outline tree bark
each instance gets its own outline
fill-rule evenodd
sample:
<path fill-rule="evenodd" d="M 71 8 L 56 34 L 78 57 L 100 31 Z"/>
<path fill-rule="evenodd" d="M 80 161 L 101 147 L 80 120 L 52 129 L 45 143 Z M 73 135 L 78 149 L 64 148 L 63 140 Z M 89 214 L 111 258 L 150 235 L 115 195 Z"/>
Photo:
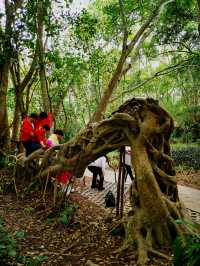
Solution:
<path fill-rule="evenodd" d="M 13 39 L 13 31 L 12 26 L 15 19 L 15 16 L 17 9 L 21 7 L 23 1 L 21 0 L 17 0 L 13 2 L 8 0 L 5 0 L 5 8 L 6 18 L 5 27 L 5 31 L 1 31 L 3 43 L 2 46 L 2 54 L 0 54 L 1 59 L 0 62 L 0 117 L 0 149 L 8 151 L 10 146 L 10 132 L 8 124 L 7 103 L 7 95 L 9 75 L 10 66 L 11 62 L 11 58 L 13 57 L 13 48 L 11 42 L 12 37 Z"/>
<path fill-rule="evenodd" d="M 9 68 L 9 60 L 3 64 L 0 68 L 0 111 L 0 148 L 4 150 L 8 150 L 9 148 L 9 142 L 10 140 L 8 123 L 7 106 L 7 95 Z"/>
<path fill-rule="evenodd" d="M 36 58 L 36 53 L 34 56 L 31 64 L 29 69 L 23 79 L 21 81 L 20 64 L 19 57 L 17 52 L 16 52 L 14 58 L 15 56 L 15 61 L 10 68 L 11 75 L 14 88 L 15 92 L 15 107 L 13 120 L 12 127 L 12 134 L 11 138 L 14 142 L 18 140 L 18 135 L 20 124 L 21 119 L 21 115 L 27 113 L 27 111 L 24 103 L 23 94 L 24 90 L 27 88 L 29 84 L 32 84 L 31 80 L 34 73 L 36 64 L 35 60 Z M 15 145 L 11 145 L 11 148 L 15 147 Z"/>
<path fill-rule="evenodd" d="M 21 120 L 21 116 L 20 107 L 19 99 L 16 94 L 15 99 L 15 106 L 14 115 L 12 129 L 12 133 L 11 140 L 16 141 L 18 140 L 18 134 Z"/>
<path fill-rule="evenodd" d="M 12 55 L 12 48 L 11 44 L 12 30 L 13 15 L 12 12 L 11 5 L 9 1 L 5 0 L 6 22 L 5 28 L 5 32 L 2 37 L 4 38 L 1 58 L 0 69 L 0 122 L 0 148 L 3 150 L 8 150 L 9 148 L 10 136 L 8 124 L 7 105 L 7 93 L 8 85 L 9 73 L 10 63 Z"/>
<path fill-rule="evenodd" d="M 148 260 L 149 253 L 156 254 L 156 250 L 163 246 L 169 247 L 176 236 L 182 234 L 185 229 L 180 225 L 176 224 L 175 220 L 183 218 L 182 206 L 179 200 L 178 194 L 177 183 L 173 162 L 170 156 L 170 150 L 169 139 L 173 129 L 173 121 L 171 117 L 164 109 L 159 106 L 158 102 L 152 99 L 137 99 L 133 98 L 122 105 L 111 117 L 100 122 L 91 124 L 81 131 L 75 138 L 64 144 L 50 149 L 45 152 L 40 150 L 30 155 L 26 162 L 27 166 L 33 159 L 36 164 L 36 159 L 38 158 L 38 165 L 37 171 L 40 178 L 50 175 L 52 176 L 57 174 L 64 169 L 71 172 L 75 177 L 81 177 L 88 164 L 105 154 L 126 145 L 130 145 L 132 149 L 131 157 L 136 177 L 131 186 L 130 193 L 131 211 L 126 219 L 125 226 L 126 237 L 123 247 L 132 246 L 132 243 L 136 243 L 138 254 L 138 264 L 145 265 Z M 59 150 L 56 156 L 55 149 Z M 40 156 L 42 156 L 42 160 L 39 161 Z"/>
<path fill-rule="evenodd" d="M 39 64 L 39 72 L 41 88 L 42 97 L 43 107 L 45 112 L 51 111 L 50 110 L 50 99 L 49 99 L 47 83 L 46 76 L 45 62 L 44 57 L 44 53 L 43 34 L 43 27 L 44 29 L 43 20 L 43 10 L 44 6 L 43 5 L 43 1 L 38 1 L 37 14 L 37 49 Z"/>

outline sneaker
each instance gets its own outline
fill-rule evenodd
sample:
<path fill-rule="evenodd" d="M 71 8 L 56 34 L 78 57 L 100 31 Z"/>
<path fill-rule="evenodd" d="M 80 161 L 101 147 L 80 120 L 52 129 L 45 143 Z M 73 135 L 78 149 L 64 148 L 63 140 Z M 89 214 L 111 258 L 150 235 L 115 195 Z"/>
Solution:
<path fill-rule="evenodd" d="M 99 189 L 97 190 L 101 191 L 105 189 L 104 187 L 97 188 Z"/>

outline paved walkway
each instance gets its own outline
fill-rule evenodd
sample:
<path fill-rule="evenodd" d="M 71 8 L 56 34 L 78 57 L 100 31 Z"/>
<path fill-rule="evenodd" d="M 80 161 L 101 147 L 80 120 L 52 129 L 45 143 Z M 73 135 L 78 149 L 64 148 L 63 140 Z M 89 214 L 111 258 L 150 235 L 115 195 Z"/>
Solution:
<path fill-rule="evenodd" d="M 180 185 L 178 185 L 179 196 L 180 198 L 184 203 L 186 207 L 190 209 L 200 213 L 200 190 L 199 190 L 192 188 Z"/>
<path fill-rule="evenodd" d="M 90 186 L 91 178 L 87 179 L 86 184 L 86 186 L 78 191 L 84 196 L 85 196 L 98 205 L 104 207 L 105 197 L 106 193 L 110 190 L 116 195 L 117 189 L 117 183 L 116 183 L 118 175 L 118 172 L 115 173 L 112 169 L 108 168 L 107 167 L 106 171 L 104 183 L 105 190 L 101 192 L 98 191 L 94 189 L 91 189 Z M 181 201 L 183 202 L 187 210 L 187 212 L 191 217 L 196 222 L 200 223 L 200 190 L 184 186 L 178 185 L 179 196 Z M 128 177 L 126 182 L 125 185 L 125 200 L 128 206 L 128 189 L 130 185 L 131 181 L 129 177 Z M 93 177 L 92 176 L 91 172 L 86 169 L 84 176 L 91 177 Z"/>

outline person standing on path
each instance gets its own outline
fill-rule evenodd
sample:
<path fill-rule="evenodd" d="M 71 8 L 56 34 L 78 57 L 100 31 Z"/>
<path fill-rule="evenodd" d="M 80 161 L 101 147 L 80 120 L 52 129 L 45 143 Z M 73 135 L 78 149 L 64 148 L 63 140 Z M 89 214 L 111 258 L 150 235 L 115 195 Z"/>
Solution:
<path fill-rule="evenodd" d="M 125 149 L 125 160 L 124 167 L 125 165 L 126 175 L 125 179 L 126 181 L 128 174 L 133 182 L 134 178 L 131 167 L 132 163 L 131 165 L 131 148 L 128 146 L 126 146 Z"/>
<path fill-rule="evenodd" d="M 99 191 L 104 190 L 103 184 L 104 180 L 105 170 L 106 163 L 106 159 L 105 157 L 101 157 L 99 158 L 90 164 L 89 165 L 88 167 L 89 171 L 93 173 L 93 176 L 91 188 L 98 188 Z M 98 174 L 100 178 L 99 182 L 98 182 L 97 178 Z"/>

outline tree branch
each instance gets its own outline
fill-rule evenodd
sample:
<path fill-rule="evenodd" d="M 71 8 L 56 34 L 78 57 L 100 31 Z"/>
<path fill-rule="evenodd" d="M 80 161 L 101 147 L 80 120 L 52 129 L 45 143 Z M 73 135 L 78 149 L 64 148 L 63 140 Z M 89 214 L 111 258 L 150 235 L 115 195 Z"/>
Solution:
<path fill-rule="evenodd" d="M 177 180 L 175 176 L 171 176 L 167 174 L 162 170 L 153 162 L 151 162 L 151 163 L 153 169 L 158 175 L 160 179 L 163 178 L 163 182 L 168 182 L 168 183 L 176 185 L 177 184 Z"/>
<path fill-rule="evenodd" d="M 200 0 L 197 0 L 198 10 L 198 22 L 197 20 L 198 26 L 198 30 L 199 36 L 200 38 Z"/>
<path fill-rule="evenodd" d="M 124 9 L 123 1 L 121 0 L 119 0 L 120 11 L 122 20 L 123 36 L 123 41 L 122 50 L 126 49 L 128 36 L 127 22 L 125 14 Z"/>
<path fill-rule="evenodd" d="M 152 13 L 148 19 L 141 27 L 137 32 L 134 37 L 128 45 L 128 51 L 130 51 L 129 54 L 133 48 L 142 35 L 145 31 L 156 18 L 158 17 L 165 5 L 169 3 L 175 1 L 173 0 L 162 0 L 156 7 L 153 11 Z"/>
<path fill-rule="evenodd" d="M 20 88 L 21 86 L 21 91 L 23 92 L 25 88 L 31 79 L 34 73 L 36 65 L 36 53 L 35 51 L 34 56 L 32 60 L 31 66 L 30 66 L 29 70 L 25 76 L 22 82 L 21 83 Z"/>
<path fill-rule="evenodd" d="M 150 81 L 152 81 L 154 79 L 163 75 L 167 75 L 174 71 L 178 70 L 179 69 L 187 67 L 191 67 L 192 65 L 185 65 L 181 65 L 181 63 L 178 63 L 178 64 L 171 66 L 165 68 L 157 72 L 150 77 L 146 79 L 142 82 L 136 85 L 132 88 L 124 91 L 123 92 L 119 97 L 123 96 L 128 93 L 132 92 L 137 89 L 143 86 Z M 109 102 L 113 102 L 118 99 L 118 97 L 113 99 Z M 129 87 L 130 87 L 134 84 L 130 84 Z M 187 60 L 183 61 L 185 62 L 189 61 Z M 195 65 L 193 65 L 193 66 L 197 66 Z"/>
<path fill-rule="evenodd" d="M 142 25 L 135 35 L 130 43 L 124 47 L 124 45 L 122 49 L 121 55 L 116 68 L 110 81 L 96 109 L 95 113 L 94 113 L 90 122 L 100 121 L 102 117 L 102 115 L 105 111 L 109 102 L 110 98 L 112 95 L 113 91 L 119 82 L 120 82 L 123 70 L 124 64 L 125 63 L 127 58 L 139 40 L 153 21 L 155 20 L 164 6 L 168 3 L 172 2 L 174 0 L 165 1 L 167 0 L 162 0 L 152 13 L 145 23 Z"/>

